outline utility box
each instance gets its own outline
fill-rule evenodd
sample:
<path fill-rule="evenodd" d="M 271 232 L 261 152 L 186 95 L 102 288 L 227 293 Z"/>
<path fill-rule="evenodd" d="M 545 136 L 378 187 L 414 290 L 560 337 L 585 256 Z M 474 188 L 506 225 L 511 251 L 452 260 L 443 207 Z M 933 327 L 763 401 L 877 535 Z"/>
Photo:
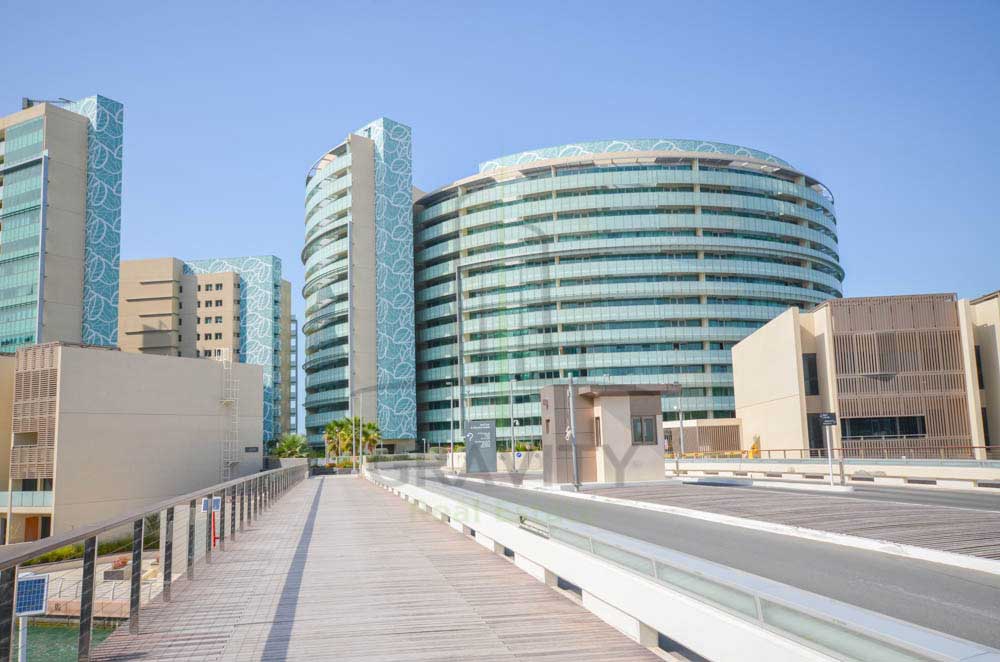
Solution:
<path fill-rule="evenodd" d="M 678 384 L 602 385 L 579 384 L 574 386 L 574 400 L 578 477 L 580 482 L 620 483 L 664 479 L 664 445 L 662 423 L 662 395 L 679 395 L 681 388 Z M 541 389 L 542 444 L 543 448 L 543 479 L 546 484 L 574 483 L 573 450 L 567 430 L 569 426 L 569 399 L 567 385 L 548 385 Z"/>

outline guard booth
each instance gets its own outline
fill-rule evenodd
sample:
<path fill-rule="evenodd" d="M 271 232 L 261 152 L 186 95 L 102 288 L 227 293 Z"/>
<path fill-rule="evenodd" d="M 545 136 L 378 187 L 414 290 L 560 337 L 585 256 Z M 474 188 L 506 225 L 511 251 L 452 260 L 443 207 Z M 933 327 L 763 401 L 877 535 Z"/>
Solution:
<path fill-rule="evenodd" d="M 578 475 L 580 482 L 621 483 L 648 480 L 662 480 L 664 476 L 664 444 L 662 422 L 662 395 L 679 395 L 681 387 L 677 384 L 608 385 L 579 384 L 574 386 Z M 574 483 L 573 452 L 568 433 L 569 421 L 569 402 L 567 384 L 544 386 L 541 391 L 541 406 L 543 461 L 543 479 L 546 484 Z"/>

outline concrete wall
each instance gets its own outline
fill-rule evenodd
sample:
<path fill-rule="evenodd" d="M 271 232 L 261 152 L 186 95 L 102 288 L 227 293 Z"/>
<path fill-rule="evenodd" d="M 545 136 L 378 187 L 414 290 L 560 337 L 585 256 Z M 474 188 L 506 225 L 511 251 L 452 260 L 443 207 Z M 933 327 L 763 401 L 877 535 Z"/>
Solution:
<path fill-rule="evenodd" d="M 352 156 L 351 167 L 351 214 L 353 221 L 350 226 L 350 295 L 353 312 L 350 317 L 350 388 L 355 394 L 364 391 L 363 403 L 357 394 L 351 410 L 354 415 L 362 415 L 365 421 L 377 420 L 377 379 L 375 245 L 375 201 L 374 144 L 371 140 L 352 133 L 348 139 Z"/>
<path fill-rule="evenodd" d="M 803 448 L 808 446 L 808 431 L 806 425 L 806 405 L 804 393 L 802 359 L 802 343 L 798 308 L 791 308 L 733 347 L 734 379 L 736 417 L 742 422 L 741 443 L 748 449 L 759 435 L 761 449 Z"/>
<path fill-rule="evenodd" d="M 619 483 L 648 480 L 661 480 L 663 476 L 663 431 L 661 398 L 657 396 L 602 396 L 595 399 L 593 413 L 595 421 L 600 418 L 600 443 L 597 448 L 596 466 L 597 470 L 596 481 L 604 483 Z M 631 422 L 633 416 L 652 416 L 655 420 L 656 443 L 651 445 L 634 445 Z"/>
<path fill-rule="evenodd" d="M 53 534 L 216 483 L 221 481 L 221 440 L 230 415 L 229 406 L 221 403 L 223 367 L 215 361 L 155 356 L 65 346 L 60 348 L 58 405 L 54 481 Z M 236 363 L 232 368 L 239 383 L 240 440 L 233 477 L 255 473 L 262 468 L 263 456 L 260 439 L 262 420 L 262 367 Z M 247 453 L 244 447 L 255 447 L 257 452 Z"/>
<path fill-rule="evenodd" d="M 1000 296 L 994 295 L 971 302 L 971 319 L 974 331 L 974 343 L 979 347 L 984 389 L 980 391 L 980 404 L 986 411 L 987 425 L 992 446 L 1000 446 Z M 977 376 L 974 371 L 969 386 L 974 389 L 978 387 Z"/>
<path fill-rule="evenodd" d="M 88 120 L 83 116 L 49 104 L 44 104 L 45 126 L 45 148 L 48 152 L 46 203 L 44 211 L 45 237 L 42 330 L 38 343 L 54 341 L 80 342 L 82 335 L 85 226 L 86 215 Z"/>
<path fill-rule="evenodd" d="M 0 489 L 9 490 L 10 449 L 12 442 L 12 410 L 15 375 L 15 360 L 13 355 L 0 355 Z"/>
<path fill-rule="evenodd" d="M 540 472 L 543 468 L 543 453 L 538 451 L 531 451 L 521 452 L 521 457 L 516 458 L 516 471 L 512 461 L 510 451 L 497 453 L 497 472 L 524 474 L 530 472 Z M 453 469 L 459 473 L 465 472 L 466 463 L 464 451 L 453 453 L 446 453 L 445 469 Z"/>
<path fill-rule="evenodd" d="M 184 356 L 193 356 L 194 340 L 194 324 L 192 319 L 188 328 L 192 331 L 189 338 L 182 341 L 183 329 L 180 323 L 181 316 L 188 311 L 193 318 L 195 305 L 193 282 L 187 289 L 182 284 L 182 263 L 176 257 L 122 261 L 120 266 L 118 338 L 119 346 L 123 351 L 176 356 L 179 352 Z"/>

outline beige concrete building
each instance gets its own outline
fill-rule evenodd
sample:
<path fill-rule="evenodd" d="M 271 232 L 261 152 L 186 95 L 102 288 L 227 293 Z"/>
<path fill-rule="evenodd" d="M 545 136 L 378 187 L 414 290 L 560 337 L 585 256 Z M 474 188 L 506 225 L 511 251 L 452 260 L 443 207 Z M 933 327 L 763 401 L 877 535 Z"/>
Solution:
<path fill-rule="evenodd" d="M 799 450 L 806 455 L 822 455 L 826 443 L 819 413 L 836 413 L 838 425 L 830 427 L 831 443 L 848 457 L 984 457 L 998 451 L 988 434 L 990 419 L 999 420 L 998 402 L 1000 374 L 997 328 L 1000 323 L 1000 306 L 996 293 L 973 301 L 959 300 L 952 294 L 835 299 L 806 312 L 791 308 L 733 347 L 736 410 L 743 450 L 756 443 L 766 456 L 782 450 Z"/>
<path fill-rule="evenodd" d="M 268 442 L 296 429 L 292 422 L 297 400 L 292 372 L 296 369 L 297 357 L 293 355 L 290 282 L 280 278 L 280 259 L 271 256 L 185 262 L 173 257 L 122 261 L 119 309 L 119 343 L 122 351 L 194 358 L 218 358 L 229 356 L 240 362 L 262 365 L 265 371 L 265 416 L 260 437 Z"/>
<path fill-rule="evenodd" d="M 43 342 L 60 341 L 115 345 L 117 330 L 117 299 L 122 172 L 123 107 L 117 102 L 98 95 L 77 101 L 36 101 L 24 99 L 22 111 L 0 118 L 0 302 L 0 352 L 12 352 L 22 346 Z"/>
<path fill-rule="evenodd" d="M 7 415 L 7 447 L 0 451 L 0 457 L 9 458 L 8 489 L 1 494 L 5 538 L 10 518 L 9 542 L 31 541 L 90 523 L 176 495 L 261 470 L 263 454 L 259 436 L 262 414 L 262 369 L 258 366 L 126 353 L 111 349 L 53 343 L 21 348 L 14 357 L 0 357 L 0 425 Z"/>
<path fill-rule="evenodd" d="M 580 482 L 616 483 L 663 479 L 663 444 L 662 395 L 679 392 L 680 388 L 672 385 L 592 385 L 582 384 L 574 389 L 574 416 L 576 423 L 577 462 Z M 541 406 L 543 461 L 543 476 L 546 483 L 573 483 L 573 450 L 567 434 L 570 419 L 568 388 L 564 385 L 548 385 L 541 389 Z"/>

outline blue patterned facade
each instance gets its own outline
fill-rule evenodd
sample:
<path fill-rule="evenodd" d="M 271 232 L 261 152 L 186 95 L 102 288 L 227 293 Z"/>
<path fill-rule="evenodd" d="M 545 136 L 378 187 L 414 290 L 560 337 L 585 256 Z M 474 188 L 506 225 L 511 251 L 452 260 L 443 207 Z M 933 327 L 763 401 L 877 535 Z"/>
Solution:
<path fill-rule="evenodd" d="M 377 417 L 382 436 L 387 439 L 415 439 L 416 433 L 414 302 L 412 208 L 411 131 L 409 127 L 385 118 L 380 118 L 357 132 L 366 135 L 374 142 L 375 180 L 376 322 L 377 374 Z"/>
<path fill-rule="evenodd" d="M 89 119 L 85 228 L 82 334 L 82 342 L 97 345 L 117 346 L 121 214 L 122 206 L 124 106 L 118 102 L 99 95 L 64 104 L 64 108 Z"/>
<path fill-rule="evenodd" d="M 521 152 L 482 163 L 479 168 L 479 173 L 487 173 L 500 168 L 516 165 L 522 165 L 541 160 L 569 157 L 583 157 L 596 154 L 641 151 L 667 151 L 688 152 L 742 156 L 753 158 L 784 167 L 792 167 L 788 163 L 770 154 L 742 146 L 716 142 L 678 139 L 631 139 L 584 142 Z"/>
<path fill-rule="evenodd" d="M 275 439 L 280 434 L 280 336 L 281 260 L 274 256 L 250 256 L 231 258 L 218 258 L 184 262 L 184 271 L 188 274 L 235 272 L 239 275 L 240 289 L 240 354 L 244 363 L 259 365 L 263 367 L 263 424 L 262 439 L 266 441 Z"/>

